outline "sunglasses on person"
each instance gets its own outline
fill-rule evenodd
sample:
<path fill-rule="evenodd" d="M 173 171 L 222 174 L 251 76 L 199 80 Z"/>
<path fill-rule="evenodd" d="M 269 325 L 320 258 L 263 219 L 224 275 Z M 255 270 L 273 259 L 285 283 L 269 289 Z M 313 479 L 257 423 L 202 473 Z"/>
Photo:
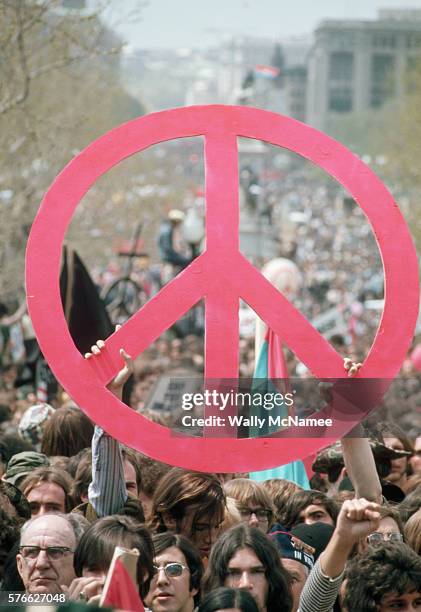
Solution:
<path fill-rule="evenodd" d="M 167 577 L 168 578 L 172 578 L 181 576 L 184 570 L 188 570 L 189 568 L 178 562 L 171 562 L 164 565 L 160 566 L 153 565 L 153 575 L 155 578 L 162 569 Z"/>
<path fill-rule="evenodd" d="M 75 551 L 67 547 L 57 546 L 52 546 L 44 548 L 37 546 L 24 545 L 19 547 L 19 551 L 25 559 L 33 560 L 37 559 L 41 551 L 45 551 L 47 555 L 51 561 L 56 561 L 62 558 L 66 555 L 70 553 L 74 553 Z"/>
<path fill-rule="evenodd" d="M 403 542 L 403 534 L 395 532 L 389 533 L 385 533 L 375 532 L 366 537 L 369 544 L 375 544 L 380 543 L 385 541 L 396 542 Z"/>

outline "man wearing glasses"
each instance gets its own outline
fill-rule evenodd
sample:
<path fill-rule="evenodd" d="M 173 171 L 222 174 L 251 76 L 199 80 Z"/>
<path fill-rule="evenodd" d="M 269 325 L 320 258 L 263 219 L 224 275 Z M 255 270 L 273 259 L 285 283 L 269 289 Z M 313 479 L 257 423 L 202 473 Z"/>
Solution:
<path fill-rule="evenodd" d="M 235 478 L 225 483 L 224 488 L 226 495 L 233 498 L 236 502 L 241 518 L 242 522 L 258 529 L 266 534 L 273 522 L 274 510 L 273 503 L 268 493 L 261 483 L 256 482 L 247 478 Z"/>
<path fill-rule="evenodd" d="M 17 557 L 17 567 L 27 593 L 60 593 L 64 591 L 63 586 L 69 586 L 75 576 L 73 565 L 73 557 L 79 535 L 77 522 L 65 515 L 57 514 L 46 514 L 28 521 L 22 528 L 20 545 Z"/>
<path fill-rule="evenodd" d="M 203 566 L 199 552 L 189 540 L 181 535 L 169 533 L 161 533 L 152 537 L 155 550 L 154 569 L 154 574 L 151 581 L 149 592 L 145 599 L 146 604 L 152 612 L 193 612 L 200 599 L 200 584 L 203 572 Z"/>
<path fill-rule="evenodd" d="M 380 506 L 378 510 L 380 517 L 379 523 L 376 529 L 369 533 L 366 538 L 360 540 L 358 544 L 358 553 L 364 552 L 368 546 L 379 545 L 389 541 L 399 543 L 403 542 L 403 534 L 404 528 L 399 513 L 395 508 L 388 506 Z"/>

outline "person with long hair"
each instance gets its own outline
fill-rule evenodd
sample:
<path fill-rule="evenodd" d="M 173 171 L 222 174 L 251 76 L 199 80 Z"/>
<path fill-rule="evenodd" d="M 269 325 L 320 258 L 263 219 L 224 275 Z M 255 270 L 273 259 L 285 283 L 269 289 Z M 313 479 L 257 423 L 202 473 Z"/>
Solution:
<path fill-rule="evenodd" d="M 221 587 L 209 593 L 204 599 L 198 608 L 198 612 L 221 612 L 224 610 L 228 610 L 238 612 L 258 612 L 258 608 L 254 599 L 247 591 L 226 587 Z"/>
<path fill-rule="evenodd" d="M 248 591 L 255 599 L 259 612 L 290 612 L 292 608 L 292 596 L 290 586 L 290 579 L 286 569 L 282 566 L 279 554 L 274 544 L 260 530 L 241 523 L 222 534 L 213 547 L 211 553 L 203 584 L 204 593 L 208 593 L 221 586 L 242 589 Z"/>
<path fill-rule="evenodd" d="M 89 526 L 81 538 L 75 551 L 74 560 L 74 567 L 77 579 L 73 585 L 70 594 L 73 599 L 81 592 L 88 598 L 101 592 L 116 546 L 130 549 L 135 548 L 140 552 L 137 567 L 137 581 L 139 585 L 139 593 L 142 598 L 148 593 L 153 573 L 153 560 L 154 550 L 151 538 L 146 528 L 131 517 L 122 515 L 113 515 L 99 519 Z"/>
<path fill-rule="evenodd" d="M 148 526 L 154 533 L 162 533 L 170 531 L 183 535 L 191 540 L 199 550 L 202 558 L 207 558 L 218 535 L 220 526 L 224 518 L 225 508 L 225 494 L 219 481 L 214 475 L 172 468 L 159 482 L 153 497 L 151 513 L 149 519 Z"/>

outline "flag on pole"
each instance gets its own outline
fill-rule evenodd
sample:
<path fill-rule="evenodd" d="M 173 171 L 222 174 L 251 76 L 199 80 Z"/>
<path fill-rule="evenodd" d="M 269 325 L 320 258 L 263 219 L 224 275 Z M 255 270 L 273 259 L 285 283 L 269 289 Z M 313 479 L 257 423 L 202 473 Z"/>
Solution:
<path fill-rule="evenodd" d="M 254 72 L 256 77 L 260 77 L 272 80 L 276 79 L 279 76 L 280 72 L 279 68 L 277 68 L 272 66 L 262 65 L 260 64 L 255 66 Z"/>
<path fill-rule="evenodd" d="M 257 360 L 254 375 L 254 379 L 266 379 L 269 386 L 271 380 L 283 379 L 287 386 L 289 376 L 281 340 L 271 329 L 268 329 Z M 297 460 L 291 463 L 271 469 L 250 473 L 251 480 L 261 481 L 273 478 L 283 478 L 294 482 L 305 489 L 310 489 L 309 482 L 304 464 L 301 460 Z"/>
<path fill-rule="evenodd" d="M 60 290 L 64 312 L 71 336 L 78 350 L 83 354 L 88 351 L 93 344 L 99 339 L 105 339 L 113 333 L 114 327 L 109 317 L 107 310 L 89 273 L 81 259 L 74 250 L 64 247 L 63 252 L 63 262 L 60 277 Z"/>
<path fill-rule="evenodd" d="M 140 597 L 137 581 L 137 565 L 139 553 L 136 549 L 130 550 L 120 547 L 116 547 L 114 553 L 112 561 L 108 572 L 100 602 L 101 607 L 107 606 L 120 609 L 131 612 L 144 612 L 144 606 Z"/>

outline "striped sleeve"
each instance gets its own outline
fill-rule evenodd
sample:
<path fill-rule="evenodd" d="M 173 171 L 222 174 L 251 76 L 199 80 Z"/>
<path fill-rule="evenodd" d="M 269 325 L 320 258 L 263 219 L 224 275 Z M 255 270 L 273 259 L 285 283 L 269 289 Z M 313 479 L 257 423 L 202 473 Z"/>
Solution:
<path fill-rule="evenodd" d="M 92 440 L 92 480 L 88 490 L 88 497 L 98 517 L 106 516 L 116 513 L 121 510 L 127 499 L 127 492 L 124 477 L 124 469 L 122 456 L 119 442 L 104 432 L 99 426 L 95 426 L 95 430 Z"/>
<path fill-rule="evenodd" d="M 324 575 L 321 570 L 319 558 L 310 573 L 300 597 L 299 612 L 331 612 L 336 598 L 338 594 L 343 578 L 343 571 L 337 578 L 331 578 Z"/>

